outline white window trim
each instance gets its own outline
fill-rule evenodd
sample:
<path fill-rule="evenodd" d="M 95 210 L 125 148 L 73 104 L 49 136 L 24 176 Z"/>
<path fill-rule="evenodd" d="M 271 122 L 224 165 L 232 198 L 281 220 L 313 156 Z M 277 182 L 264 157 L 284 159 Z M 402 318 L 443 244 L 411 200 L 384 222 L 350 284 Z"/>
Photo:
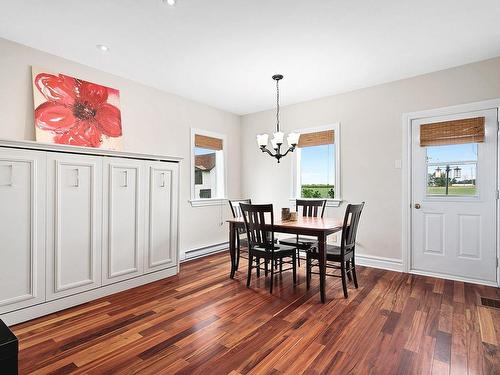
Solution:
<path fill-rule="evenodd" d="M 191 135 L 190 152 L 191 156 L 190 161 L 190 180 L 191 198 L 189 201 L 192 207 L 211 206 L 223 205 L 227 200 L 226 196 L 227 188 L 227 154 L 226 150 L 227 144 L 227 139 L 226 135 L 196 128 L 191 128 Z M 223 157 L 223 167 L 224 175 L 222 188 L 218 187 L 218 196 L 211 198 L 195 198 L 195 174 L 194 170 L 195 166 L 195 156 L 194 152 L 195 144 L 195 134 L 222 139 L 223 145 L 222 149 Z M 222 193 L 219 191 L 222 190 Z"/>
<path fill-rule="evenodd" d="M 294 130 L 294 132 L 301 133 L 309 133 L 329 130 L 333 130 L 335 135 L 335 191 L 336 199 L 327 199 L 326 207 L 339 207 L 342 202 L 341 185 L 341 163 L 340 159 L 341 151 L 341 141 L 340 122 L 316 127 Z M 308 199 L 306 198 L 300 198 L 300 191 L 299 181 L 300 171 L 300 152 L 293 152 L 291 167 L 292 169 L 292 176 L 291 197 L 289 200 L 291 205 L 295 205 L 296 199 Z"/>

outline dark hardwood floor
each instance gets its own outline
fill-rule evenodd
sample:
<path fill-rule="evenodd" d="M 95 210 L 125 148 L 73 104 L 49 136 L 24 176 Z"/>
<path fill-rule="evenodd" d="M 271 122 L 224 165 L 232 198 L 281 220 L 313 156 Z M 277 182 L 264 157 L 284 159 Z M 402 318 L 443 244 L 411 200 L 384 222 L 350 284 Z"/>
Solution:
<path fill-rule="evenodd" d="M 293 288 L 290 272 L 276 279 L 274 294 L 270 296 L 263 276 L 258 280 L 254 277 L 250 289 L 245 286 L 246 265 L 243 260 L 235 280 L 229 279 L 229 254 L 220 254 L 183 264 L 179 276 L 140 287 L 38 319 L 15 326 L 13 330 L 20 339 L 20 373 L 157 374 L 345 374 L 349 373 L 402 374 L 500 374 L 500 311 L 480 306 L 478 296 L 500 298 L 499 289 L 438 279 L 360 267 L 358 274 L 360 288 L 356 291 L 350 282 L 348 299 L 344 299 L 339 278 L 327 278 L 327 303 L 323 305 L 319 302 L 317 277 L 313 278 L 312 289 L 307 293 L 305 286 L 304 264 L 299 273 L 299 284 Z"/>

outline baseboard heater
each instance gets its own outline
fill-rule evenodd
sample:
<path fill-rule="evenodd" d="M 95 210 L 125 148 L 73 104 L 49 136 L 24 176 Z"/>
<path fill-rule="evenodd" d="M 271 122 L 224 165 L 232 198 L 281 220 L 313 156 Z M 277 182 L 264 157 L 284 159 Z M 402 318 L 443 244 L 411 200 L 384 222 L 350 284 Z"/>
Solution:
<path fill-rule="evenodd" d="M 224 242 L 222 243 L 208 246 L 196 249 L 194 249 L 186 251 L 184 261 L 190 260 L 215 253 L 225 250 L 229 249 L 229 242 Z"/>

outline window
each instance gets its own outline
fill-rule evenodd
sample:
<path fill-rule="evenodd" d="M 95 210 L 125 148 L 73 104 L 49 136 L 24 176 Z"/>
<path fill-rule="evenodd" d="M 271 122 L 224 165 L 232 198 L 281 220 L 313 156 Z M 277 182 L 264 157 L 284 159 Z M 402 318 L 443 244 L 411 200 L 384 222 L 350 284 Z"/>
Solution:
<path fill-rule="evenodd" d="M 192 129 L 192 138 L 191 142 L 192 146 L 191 165 L 192 176 L 191 197 L 191 203 L 194 205 L 220 204 L 220 199 L 225 198 L 225 157 L 224 153 L 225 139 L 224 135 L 214 133 L 200 130 Z"/>
<path fill-rule="evenodd" d="M 431 146 L 426 149 L 427 155 L 426 159 L 427 163 L 427 196 L 459 196 L 466 197 L 477 196 L 476 178 L 477 166 L 477 157 L 478 143 L 471 143 L 469 144 L 448 145 L 440 146 Z"/>
<path fill-rule="evenodd" d="M 297 146 L 293 174 L 294 187 L 293 190 L 293 199 L 300 198 L 327 198 L 329 206 L 339 206 L 341 199 L 340 191 L 339 148 L 340 141 L 339 124 L 318 128 L 306 129 L 299 132 L 301 135 Z"/>

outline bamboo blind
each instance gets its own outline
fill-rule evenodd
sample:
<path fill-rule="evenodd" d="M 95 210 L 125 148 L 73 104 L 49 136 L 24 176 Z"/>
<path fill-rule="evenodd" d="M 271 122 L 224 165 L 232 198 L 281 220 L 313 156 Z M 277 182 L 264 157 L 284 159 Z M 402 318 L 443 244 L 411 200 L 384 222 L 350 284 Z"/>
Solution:
<path fill-rule="evenodd" d="M 317 146 L 321 145 L 334 144 L 334 130 L 323 131 L 310 133 L 305 133 L 301 134 L 299 140 L 298 147 L 306 147 Z"/>
<path fill-rule="evenodd" d="M 442 145 L 447 145 L 484 142 L 485 134 L 485 117 L 475 117 L 477 118 L 472 118 L 448 121 L 435 123 L 423 124 L 420 127 L 420 147 Z"/>
<path fill-rule="evenodd" d="M 198 147 L 208 149 L 217 150 L 222 150 L 223 148 L 223 143 L 222 139 L 207 136 L 196 134 L 195 135 L 195 147 Z"/>

